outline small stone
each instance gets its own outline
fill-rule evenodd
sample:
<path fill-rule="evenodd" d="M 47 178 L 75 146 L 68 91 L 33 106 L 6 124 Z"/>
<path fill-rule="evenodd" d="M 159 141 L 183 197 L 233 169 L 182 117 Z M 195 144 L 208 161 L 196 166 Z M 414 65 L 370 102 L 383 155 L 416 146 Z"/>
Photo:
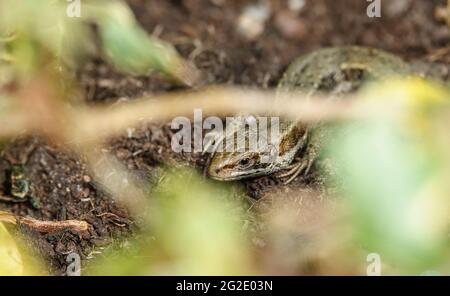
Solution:
<path fill-rule="evenodd" d="M 84 175 L 83 178 L 83 182 L 88 183 L 90 183 L 92 180 L 90 176 L 86 175 Z"/>
<path fill-rule="evenodd" d="M 385 3 L 383 3 L 386 14 L 391 18 L 397 17 L 407 12 L 407 11 L 410 7 L 412 3 L 411 0 L 397 0 L 393 1 L 389 1 Z"/>
<path fill-rule="evenodd" d="M 238 29 L 239 33 L 248 39 L 252 40 L 258 37 L 263 33 L 265 28 L 265 24 L 270 17 L 271 13 L 270 7 L 267 3 L 263 2 L 263 3 L 251 5 L 246 7 L 240 16 L 238 20 Z"/>
<path fill-rule="evenodd" d="M 289 10 L 291 10 L 293 12 L 298 13 L 305 7 L 306 1 L 307 0 L 288 0 L 288 4 Z"/>

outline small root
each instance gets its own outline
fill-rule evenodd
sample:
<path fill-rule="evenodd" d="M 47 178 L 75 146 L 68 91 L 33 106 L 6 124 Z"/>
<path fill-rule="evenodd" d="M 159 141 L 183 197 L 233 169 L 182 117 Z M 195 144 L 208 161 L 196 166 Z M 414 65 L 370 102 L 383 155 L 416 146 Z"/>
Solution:
<path fill-rule="evenodd" d="M 123 223 L 119 223 L 121 220 L 121 218 L 117 215 L 113 213 L 105 212 L 107 213 L 97 214 L 96 217 L 100 217 L 100 218 L 104 217 L 111 218 L 113 219 L 108 219 L 111 223 L 119 227 L 125 227 L 128 225 Z"/>

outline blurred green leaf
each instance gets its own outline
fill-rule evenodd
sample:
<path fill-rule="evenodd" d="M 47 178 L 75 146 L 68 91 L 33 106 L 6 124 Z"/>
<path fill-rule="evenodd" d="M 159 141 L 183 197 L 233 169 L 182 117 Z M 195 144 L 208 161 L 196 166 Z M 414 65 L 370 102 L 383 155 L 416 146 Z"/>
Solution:
<path fill-rule="evenodd" d="M 334 135 L 335 141 L 329 151 L 336 159 L 339 181 L 342 185 L 343 192 L 353 210 L 354 224 L 360 240 L 366 248 L 388 258 L 390 262 L 409 271 L 429 267 L 438 262 L 442 257 L 447 236 L 449 200 L 442 181 L 445 173 L 443 159 L 431 143 L 432 133 L 424 139 L 424 131 L 432 120 L 426 116 L 437 115 L 428 111 L 436 108 L 437 101 L 442 108 L 442 99 L 436 100 L 432 92 L 427 92 L 431 100 L 426 100 L 424 90 L 428 84 L 416 85 L 399 81 L 394 83 L 379 85 L 366 94 L 374 98 L 380 96 L 379 100 L 395 99 L 400 103 L 399 110 L 406 111 L 401 117 L 390 116 L 343 125 Z"/>
<path fill-rule="evenodd" d="M 149 35 L 146 31 L 139 26 L 128 6 L 120 1 L 103 1 L 98 4 L 92 4 L 86 7 L 87 13 L 99 24 L 100 34 L 104 49 L 109 60 L 113 64 L 120 70 L 143 75 L 147 74 L 152 70 L 156 70 L 189 85 L 194 83 L 198 77 L 197 69 L 183 60 L 172 45 Z"/>
<path fill-rule="evenodd" d="M 194 83 L 198 77 L 197 70 L 180 56 L 172 45 L 150 36 L 140 27 L 126 3 L 122 1 L 86 1 L 82 3 L 81 18 L 67 16 L 67 3 L 63 1 L 37 0 L 18 1 L 8 0 L 0 0 L 0 36 L 2 36 L 2 42 L 8 41 L 13 50 L 13 57 L 19 67 L 28 70 L 38 69 L 49 62 L 46 53 L 50 53 L 67 64 L 72 65 L 82 57 L 93 51 L 93 40 L 89 24 L 94 23 L 98 25 L 103 46 L 106 54 L 106 58 L 120 70 L 137 74 L 147 74 L 153 70 L 159 71 L 171 77 L 188 84 Z M 7 41 L 4 36 L 9 36 L 12 31 L 17 38 Z"/>
<path fill-rule="evenodd" d="M 221 186 L 217 187 L 208 181 L 201 180 L 196 173 L 187 171 L 180 173 L 168 175 L 152 194 L 151 207 L 146 225 L 148 229 L 131 248 L 133 255 L 127 254 L 113 258 L 107 256 L 105 260 L 93 264 L 89 269 L 93 274 L 134 275 L 164 274 L 201 275 L 236 275 L 253 273 L 249 246 L 242 232 L 242 206 L 236 201 L 240 192 L 230 191 Z"/>
<path fill-rule="evenodd" d="M 79 18 L 69 18 L 66 13 L 67 2 L 62 1 L 36 0 L 17 1 L 7 0 L 0 0 L 0 32 L 13 32 L 16 37 L 8 42 L 13 45 L 19 39 L 19 45 L 14 45 L 22 47 L 24 43 L 35 44 L 27 47 L 34 52 L 28 52 L 33 58 L 43 53 L 41 49 L 50 52 L 59 58 L 66 62 L 71 62 L 81 54 L 86 53 L 86 43 L 82 41 L 89 37 L 88 29 L 84 23 Z M 22 59 L 27 57 L 25 53 L 15 59 L 19 64 L 26 63 Z"/>

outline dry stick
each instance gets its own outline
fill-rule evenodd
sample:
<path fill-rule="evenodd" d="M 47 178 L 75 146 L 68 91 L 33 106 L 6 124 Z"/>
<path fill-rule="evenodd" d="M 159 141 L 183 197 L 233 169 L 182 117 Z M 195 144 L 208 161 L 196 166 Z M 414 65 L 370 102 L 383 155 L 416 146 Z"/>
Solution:
<path fill-rule="evenodd" d="M 0 211 L 0 222 L 4 222 L 16 225 L 25 225 L 41 233 L 50 233 L 59 231 L 64 230 L 72 230 L 78 233 L 83 233 L 87 231 L 89 227 L 88 223 L 84 221 L 78 220 L 51 221 L 43 221 L 32 218 L 26 217 L 20 217 L 8 212 Z"/>

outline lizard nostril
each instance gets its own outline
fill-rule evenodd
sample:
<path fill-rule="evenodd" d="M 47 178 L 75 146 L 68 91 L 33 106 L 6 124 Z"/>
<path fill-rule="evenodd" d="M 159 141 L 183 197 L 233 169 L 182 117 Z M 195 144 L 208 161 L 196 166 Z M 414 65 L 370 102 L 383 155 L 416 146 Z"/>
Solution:
<path fill-rule="evenodd" d="M 220 173 L 220 169 L 218 168 L 216 168 L 215 171 L 216 174 L 219 174 Z"/>

